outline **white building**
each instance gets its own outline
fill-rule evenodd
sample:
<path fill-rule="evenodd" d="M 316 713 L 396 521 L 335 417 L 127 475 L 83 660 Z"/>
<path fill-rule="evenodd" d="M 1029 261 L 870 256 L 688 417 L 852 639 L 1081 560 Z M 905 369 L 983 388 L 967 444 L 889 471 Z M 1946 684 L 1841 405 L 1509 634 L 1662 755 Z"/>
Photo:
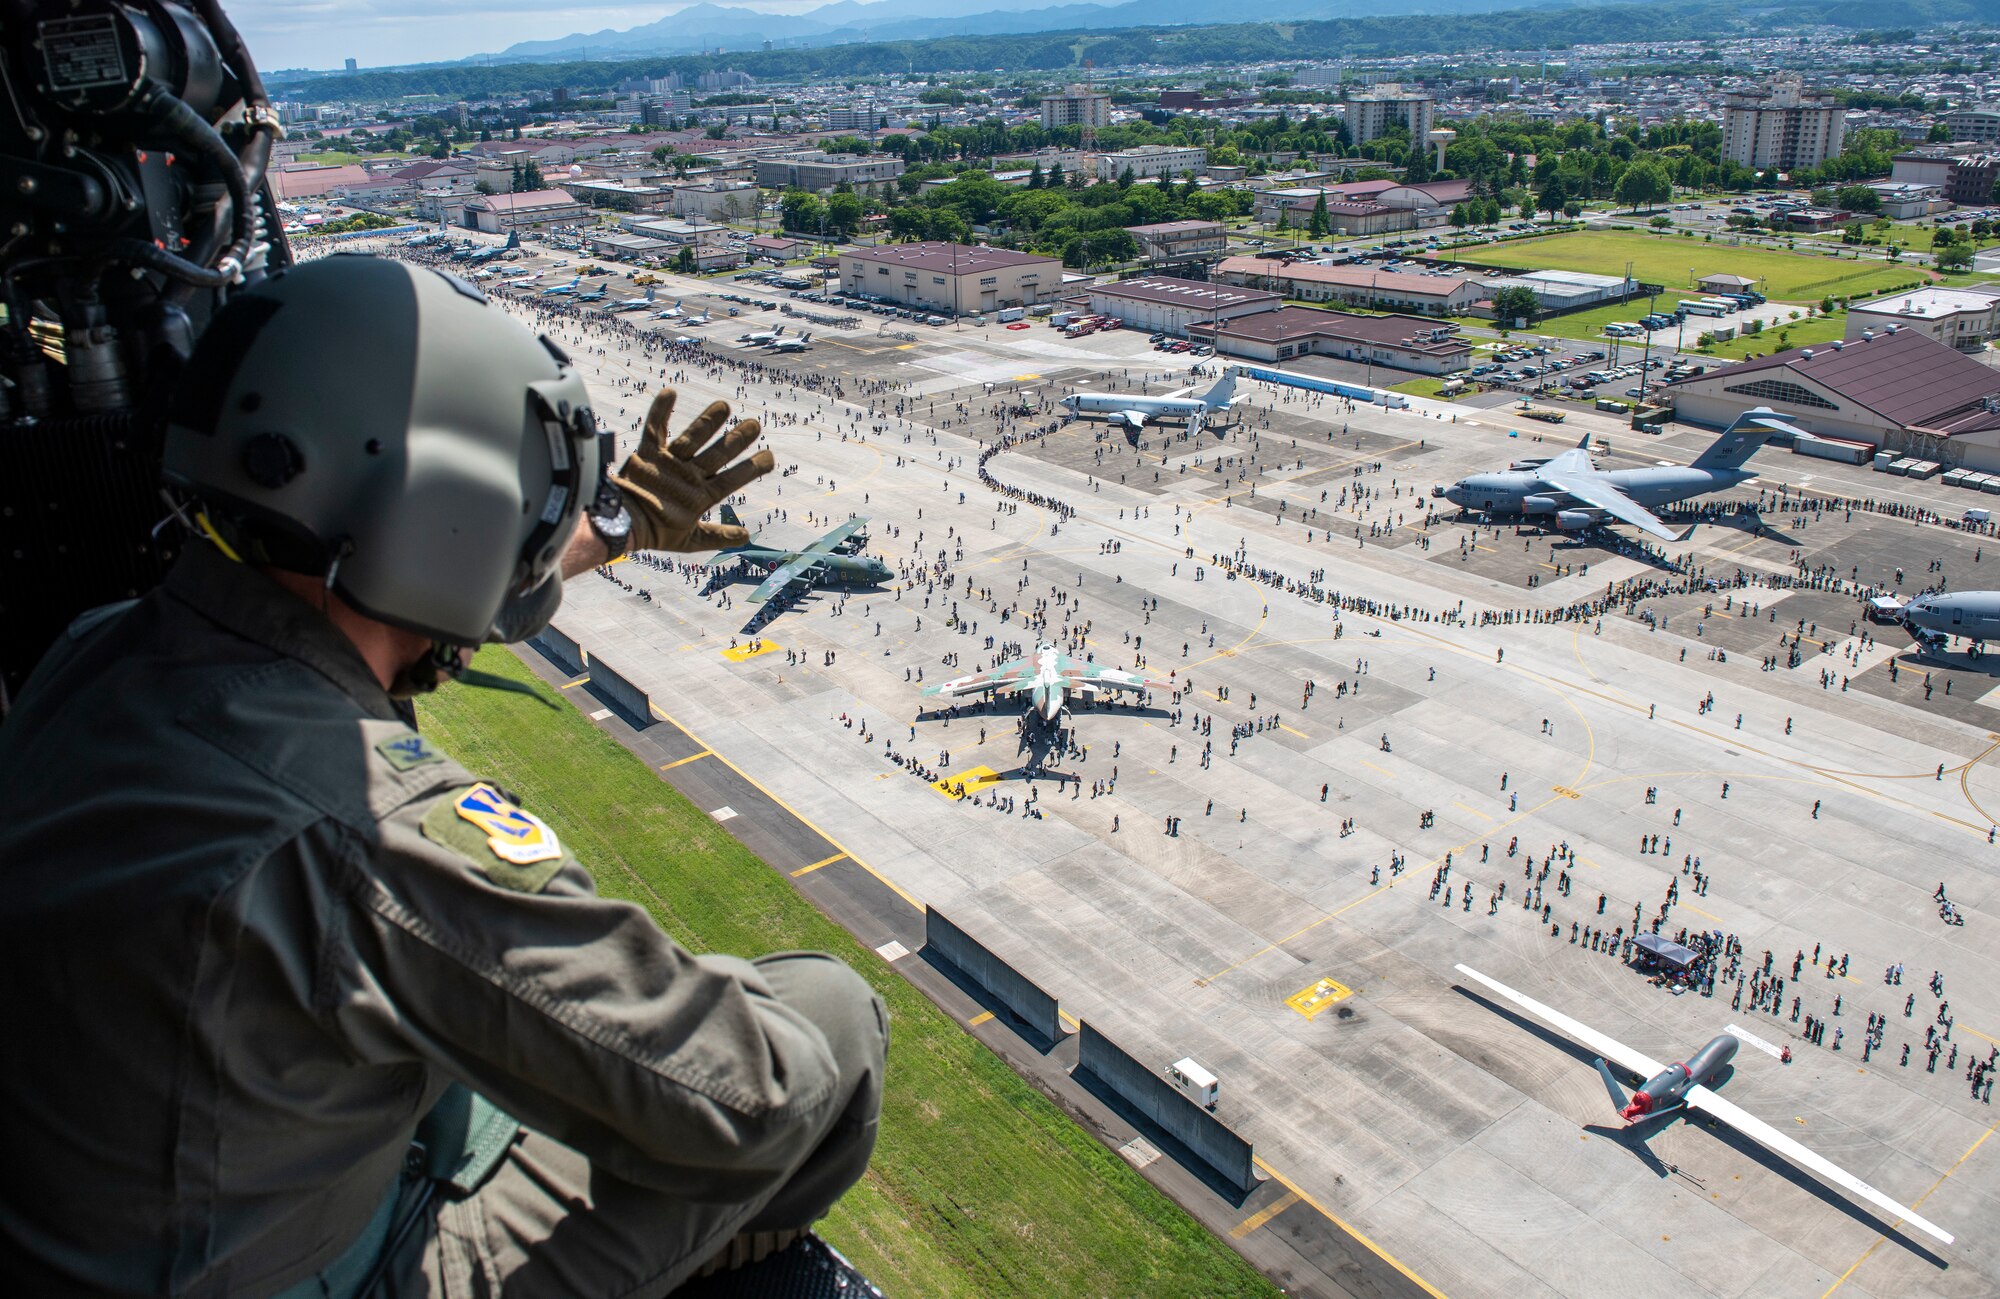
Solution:
<path fill-rule="evenodd" d="M 1434 125 L 1435 99 L 1429 94 L 1404 88 L 1396 84 L 1385 84 L 1367 89 L 1348 92 L 1344 102 L 1345 120 L 1351 142 L 1357 146 L 1382 136 L 1389 127 L 1399 125 L 1407 129 L 1413 142 L 1420 148 Z"/>
<path fill-rule="evenodd" d="M 1201 175 L 1207 168 L 1207 152 L 1205 148 L 1147 145 L 1100 155 L 1097 160 L 1099 180 L 1113 181 L 1118 179 L 1129 168 L 1136 179 L 1162 178 L 1175 181 L 1185 174 Z"/>
<path fill-rule="evenodd" d="M 2000 293 L 1988 288 L 1959 289 L 1924 288 L 1850 305 L 1844 338 L 1851 342 L 1862 338 L 1865 330 L 1885 334 L 1889 326 L 1923 334 L 1965 353 L 1983 352 L 1986 342 L 2000 332 Z"/>
<path fill-rule="evenodd" d="M 1806 89 L 1797 78 L 1781 78 L 1760 89 L 1746 89 L 1728 94 L 1724 100 L 1721 158 L 1758 170 L 1786 170 L 1816 166 L 1841 153 L 1846 113 L 1830 92 Z"/>

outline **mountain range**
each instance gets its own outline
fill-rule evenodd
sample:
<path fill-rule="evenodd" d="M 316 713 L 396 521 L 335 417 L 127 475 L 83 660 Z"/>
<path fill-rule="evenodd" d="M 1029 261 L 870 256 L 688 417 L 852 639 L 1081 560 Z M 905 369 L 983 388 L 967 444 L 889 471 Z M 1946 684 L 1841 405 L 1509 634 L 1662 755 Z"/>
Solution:
<path fill-rule="evenodd" d="M 1531 7 L 1546 9 L 1584 0 L 1184 0 L 1164 15 L 1155 0 L 1130 0 L 1115 4 L 1078 3 L 1051 5 L 1039 0 L 834 0 L 796 15 L 777 15 L 707 2 L 695 4 L 656 21 L 627 29 L 572 34 L 556 39 L 518 43 L 496 53 L 473 56 L 466 63 L 602 60 L 726 50 L 819 46 L 861 41 L 923 40 L 944 37 L 1159 26 L 1270 21 L 1315 21 L 1419 12 L 1434 15 L 1485 13 Z"/>

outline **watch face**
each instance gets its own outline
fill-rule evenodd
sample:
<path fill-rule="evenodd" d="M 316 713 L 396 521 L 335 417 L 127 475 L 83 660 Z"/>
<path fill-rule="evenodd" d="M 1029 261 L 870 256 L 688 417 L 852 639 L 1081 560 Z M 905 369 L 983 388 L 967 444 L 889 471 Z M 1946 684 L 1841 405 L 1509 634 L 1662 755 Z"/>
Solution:
<path fill-rule="evenodd" d="M 632 525 L 632 520 L 628 511 L 622 507 L 614 513 L 607 515 L 592 515 L 592 524 L 600 533 L 608 538 L 623 539 L 629 535 Z"/>

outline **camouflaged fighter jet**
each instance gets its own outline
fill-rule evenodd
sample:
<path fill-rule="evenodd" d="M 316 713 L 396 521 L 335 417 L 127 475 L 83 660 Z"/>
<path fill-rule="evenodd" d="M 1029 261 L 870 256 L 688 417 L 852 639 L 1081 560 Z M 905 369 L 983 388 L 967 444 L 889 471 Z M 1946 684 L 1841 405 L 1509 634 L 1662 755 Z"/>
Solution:
<path fill-rule="evenodd" d="M 959 697 L 978 693 L 1027 695 L 1030 711 L 1044 721 L 1057 719 L 1073 694 L 1087 700 L 1108 692 L 1171 688 L 1169 683 L 1148 679 L 1137 674 L 1071 658 L 1046 641 L 1037 646 L 1035 653 L 983 672 L 957 678 L 924 689 L 924 696 Z"/>

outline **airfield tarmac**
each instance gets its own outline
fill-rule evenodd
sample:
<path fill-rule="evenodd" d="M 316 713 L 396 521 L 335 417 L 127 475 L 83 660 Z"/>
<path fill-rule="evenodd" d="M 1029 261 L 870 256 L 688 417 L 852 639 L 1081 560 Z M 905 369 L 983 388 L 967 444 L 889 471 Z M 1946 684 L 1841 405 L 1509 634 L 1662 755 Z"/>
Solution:
<path fill-rule="evenodd" d="M 603 414 L 629 432 L 663 371 L 683 373 L 679 423 L 713 395 L 762 416 L 780 466 L 738 508 L 769 543 L 802 544 L 857 512 L 903 579 L 874 591 L 815 591 L 752 631 L 744 581 L 719 590 L 631 562 L 572 583 L 557 624 L 649 692 L 663 711 L 851 856 L 856 884 L 937 908 L 1142 1060 L 1194 1056 L 1221 1078 L 1220 1118 L 1253 1143 L 1270 1183 L 1231 1206 L 1239 1246 L 1341 1226 L 1393 1263 L 1355 1291 L 1463 1295 L 1989 1295 L 2000 1289 L 2000 1167 L 1992 1106 L 1969 1099 L 1964 1069 L 2000 1040 L 1991 830 L 2000 799 L 2000 658 L 1920 664 L 1892 628 L 1868 644 L 1852 595 L 1762 586 L 1644 600 L 1648 615 L 1479 626 L 1481 613 L 1558 609 L 1628 580 L 1778 578 L 1822 567 L 1911 593 L 1946 576 L 1953 590 L 2000 584 L 2000 543 L 1864 511 L 1727 519 L 1650 551 L 1447 519 L 1423 526 L 1430 486 L 1603 432 L 1609 467 L 1691 459 L 1714 435 L 1686 428 L 1653 439 L 1584 414 L 1557 430 L 1437 402 L 1393 412 L 1255 384 L 1236 427 L 1128 438 L 1084 421 L 990 461 L 995 479 L 1069 504 L 1071 520 L 982 487 L 974 467 L 1005 406 L 1128 382 L 1162 393 L 1191 381 L 1136 336 L 910 327 L 915 339 L 816 329 L 813 350 L 768 364 L 843 385 L 832 394 L 660 358 L 571 310 L 544 323 L 587 368 Z M 1671 1126 L 1642 1151 L 1624 1139 L 1586 1054 L 1463 988 L 1451 970 L 1461 960 L 1662 1060 L 1681 1059 L 1731 1023 L 1795 1055 L 1789 1066 L 1748 1047 L 1725 1094 L 1959 1235 L 1935 1250 L 1725 1131 Z M 975 670 L 1044 633 L 1074 636 L 1098 661 L 1174 677 L 1179 703 L 1077 712 L 1074 737 L 1089 750 L 1028 778 L 1011 708 L 922 716 L 921 685 Z M 1680 890 L 1665 925 L 1735 934 L 1751 964 L 1821 954 L 1784 993 L 1848 1031 L 1843 1051 L 1807 1044 L 1789 1016 L 1656 988 L 1611 956 L 1569 942 L 1572 922 L 1631 930 L 1635 906 L 1651 919 L 1671 882 Z M 1896 499 L 1956 516 L 1969 494 L 1764 450 L 1745 489 Z M 1217 555 L 1398 611 L 1396 619 L 1347 611 L 1228 571 Z M 1931 970 L 1942 971 L 1959 1067 L 1923 1068 Z M 1542 887 L 1551 922 L 1522 910 L 1523 870 L 1567 844 Z M 978 790 L 963 801 L 888 758 L 888 746 Z M 780 317 L 759 313 L 709 329 L 713 354 Z M 1863 1065 L 1858 1039 L 1868 1011 L 1889 1016 L 1884 1049 Z M 1931 897 L 1941 880 L 1968 920 L 1945 928 Z M 1286 1277 L 1296 1293 L 1342 1293 L 1333 1282 Z M 1699 857 L 1710 888 L 1697 895 L 1682 859 Z M 1427 893 L 1449 856 L 1445 906 Z M 1047 599 L 1047 629 L 1022 624 Z"/>

